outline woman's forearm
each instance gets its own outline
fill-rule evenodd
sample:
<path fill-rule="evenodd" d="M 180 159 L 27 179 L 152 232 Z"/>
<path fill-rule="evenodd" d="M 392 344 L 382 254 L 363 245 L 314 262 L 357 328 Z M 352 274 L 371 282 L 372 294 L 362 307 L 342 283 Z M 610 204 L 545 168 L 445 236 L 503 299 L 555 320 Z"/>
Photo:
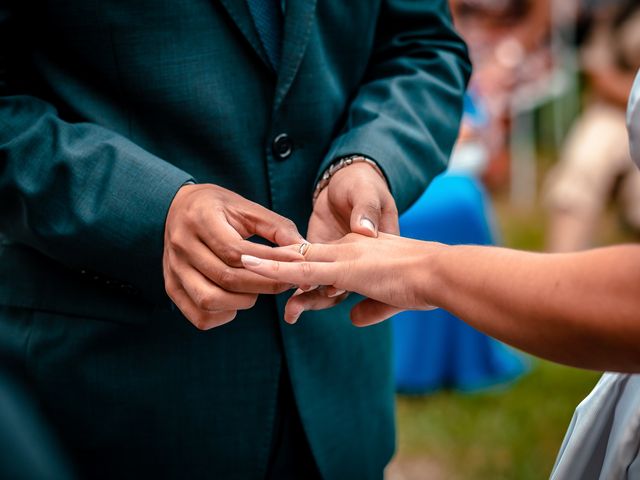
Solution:
<path fill-rule="evenodd" d="M 447 310 L 480 330 L 520 349 L 551 360 L 580 367 L 607 370 L 638 371 L 640 367 L 640 246 L 613 247 L 572 254 L 535 254 L 499 248 L 464 246 L 444 247 L 424 260 L 429 273 L 422 293 L 430 303 Z"/>
<path fill-rule="evenodd" d="M 601 370 L 640 372 L 640 245 L 619 246 L 568 254 L 538 254 L 493 247 L 451 246 L 408 239 L 381 233 L 377 239 L 351 234 L 332 245 L 313 244 L 307 251 L 304 262 L 280 262 L 243 256 L 244 267 L 272 279 L 297 285 L 329 285 L 337 289 L 356 292 L 370 298 L 355 307 L 352 318 L 357 325 L 366 326 L 383 320 L 396 311 L 408 309 L 426 309 L 432 306 L 444 308 L 476 328 L 511 345 L 538 356 L 570 365 Z M 289 299 L 304 310 L 317 308 L 311 303 L 304 304 L 300 296 Z"/>

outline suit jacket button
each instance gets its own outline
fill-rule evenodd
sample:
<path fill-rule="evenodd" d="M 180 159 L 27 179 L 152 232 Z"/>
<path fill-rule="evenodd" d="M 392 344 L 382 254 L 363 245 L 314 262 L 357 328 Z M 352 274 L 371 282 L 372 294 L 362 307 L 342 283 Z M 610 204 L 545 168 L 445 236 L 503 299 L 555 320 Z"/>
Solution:
<path fill-rule="evenodd" d="M 291 156 L 293 149 L 293 143 L 290 137 L 285 133 L 277 135 L 273 141 L 272 147 L 274 155 L 277 159 L 284 160 Z"/>

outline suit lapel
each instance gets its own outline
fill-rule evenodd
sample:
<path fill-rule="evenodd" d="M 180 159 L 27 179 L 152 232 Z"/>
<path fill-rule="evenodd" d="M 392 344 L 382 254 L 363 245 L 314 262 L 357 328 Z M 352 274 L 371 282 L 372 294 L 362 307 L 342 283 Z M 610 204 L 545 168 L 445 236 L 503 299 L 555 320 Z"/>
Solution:
<path fill-rule="evenodd" d="M 281 62 L 279 70 L 274 105 L 274 111 L 279 108 L 294 80 L 299 68 L 309 40 L 317 0 L 288 0 L 286 6 Z M 248 7 L 245 0 L 220 0 L 232 19 L 266 66 L 271 70 L 271 65 L 265 52 L 254 24 Z"/>
<path fill-rule="evenodd" d="M 308 43 L 315 11 L 316 0 L 288 0 L 286 6 L 284 33 L 281 60 L 278 76 L 274 106 L 274 110 L 278 109 L 292 84 L 300 65 Z"/>
<path fill-rule="evenodd" d="M 232 19 L 243 35 L 247 40 L 264 63 L 271 69 L 271 65 L 265 52 L 252 19 L 251 13 L 245 0 L 220 0 Z"/>

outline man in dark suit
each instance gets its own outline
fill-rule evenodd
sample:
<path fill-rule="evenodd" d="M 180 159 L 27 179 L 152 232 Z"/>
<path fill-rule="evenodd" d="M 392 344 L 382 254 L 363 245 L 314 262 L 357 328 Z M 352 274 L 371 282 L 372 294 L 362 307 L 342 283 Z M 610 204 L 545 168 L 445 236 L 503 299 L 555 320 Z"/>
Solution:
<path fill-rule="evenodd" d="M 46 422 L 42 418 L 37 404 L 28 386 L 20 376 L 20 367 L 11 364 L 12 360 L 2 357 L 0 363 L 0 478 L 13 479 L 71 478 L 73 474 L 71 468 L 66 461 L 64 453 L 60 452 L 57 440 L 51 433 Z"/>
<path fill-rule="evenodd" d="M 367 235 L 397 230 L 397 211 L 407 208 L 444 167 L 455 139 L 469 67 L 465 47 L 454 31 L 445 0 L 287 0 L 179 0 L 174 2 L 97 0 L 0 1 L 0 335 L 3 347 L 26 369 L 49 416 L 83 477 L 264 478 L 379 478 L 394 449 L 393 392 L 387 324 L 363 330 L 353 328 L 347 317 L 355 301 L 341 292 L 314 291 L 304 294 L 304 309 L 336 305 L 334 309 L 308 312 L 294 328 L 279 321 L 288 295 L 263 295 L 283 292 L 291 287 L 263 280 L 241 268 L 240 254 L 275 255 L 266 243 L 285 245 L 301 241 L 297 228 L 311 241 L 332 241 L 352 230 Z"/>

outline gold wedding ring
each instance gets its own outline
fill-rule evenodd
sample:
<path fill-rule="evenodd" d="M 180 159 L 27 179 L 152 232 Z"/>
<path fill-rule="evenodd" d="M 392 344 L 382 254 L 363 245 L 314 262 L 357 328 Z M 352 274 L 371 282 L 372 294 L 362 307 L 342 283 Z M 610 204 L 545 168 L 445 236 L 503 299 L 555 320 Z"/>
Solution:
<path fill-rule="evenodd" d="M 299 253 L 304 256 L 308 251 L 311 245 L 310 243 L 306 242 L 305 242 L 301 244 L 299 248 Z"/>

